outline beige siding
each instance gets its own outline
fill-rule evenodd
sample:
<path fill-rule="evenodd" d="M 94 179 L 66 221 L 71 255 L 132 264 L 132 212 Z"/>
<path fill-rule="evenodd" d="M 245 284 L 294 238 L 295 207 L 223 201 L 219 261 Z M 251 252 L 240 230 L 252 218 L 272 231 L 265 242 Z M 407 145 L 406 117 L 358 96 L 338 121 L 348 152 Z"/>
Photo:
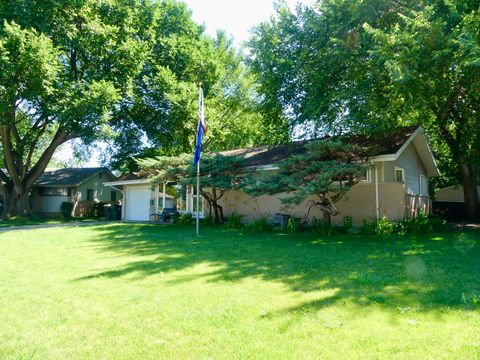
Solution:
<path fill-rule="evenodd" d="M 379 181 L 386 182 L 393 182 L 394 180 L 394 162 L 392 161 L 387 161 L 389 162 L 384 162 L 380 163 L 383 165 L 383 179 L 382 179 Z"/>
<path fill-rule="evenodd" d="M 394 167 L 395 166 L 405 169 L 405 189 L 406 193 L 413 194 L 420 194 L 420 175 L 427 176 L 427 173 L 413 144 L 410 144 L 394 163 Z M 427 184 L 426 194 L 428 194 L 428 186 Z"/>
<path fill-rule="evenodd" d="M 224 213 L 227 217 L 234 211 L 244 215 L 245 222 L 251 221 L 263 215 L 272 217 L 277 213 L 285 213 L 295 217 L 303 218 L 306 214 L 310 205 L 310 201 L 306 201 L 300 205 L 286 205 L 282 204 L 281 199 L 285 195 L 270 196 L 266 195 L 255 198 L 253 198 L 241 191 L 227 191 L 220 203 L 224 209 Z M 364 219 L 371 221 L 375 216 L 375 199 L 374 184 L 373 183 L 362 183 L 354 186 L 344 199 L 337 204 L 341 213 L 332 219 L 332 223 L 341 223 L 344 217 L 348 215 L 352 216 L 355 224 L 361 224 Z M 380 204 L 380 212 L 392 220 L 401 220 L 404 216 L 405 210 L 405 197 L 402 184 L 390 183 L 379 184 Z M 322 219 L 322 212 L 317 208 L 313 206 L 310 212 L 309 219 L 315 218 Z"/>

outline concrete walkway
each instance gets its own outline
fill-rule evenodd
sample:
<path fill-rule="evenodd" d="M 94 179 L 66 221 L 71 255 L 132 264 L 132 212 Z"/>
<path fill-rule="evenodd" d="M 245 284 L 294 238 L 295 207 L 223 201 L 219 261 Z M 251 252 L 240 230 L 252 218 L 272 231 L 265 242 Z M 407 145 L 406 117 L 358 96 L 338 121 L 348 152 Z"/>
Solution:
<path fill-rule="evenodd" d="M 65 227 L 78 227 L 93 226 L 111 224 L 120 223 L 116 221 L 92 221 L 90 222 L 72 222 L 52 224 L 46 224 L 26 225 L 12 226 L 0 227 L 0 232 L 15 231 L 29 230 L 40 229 L 52 228 Z"/>

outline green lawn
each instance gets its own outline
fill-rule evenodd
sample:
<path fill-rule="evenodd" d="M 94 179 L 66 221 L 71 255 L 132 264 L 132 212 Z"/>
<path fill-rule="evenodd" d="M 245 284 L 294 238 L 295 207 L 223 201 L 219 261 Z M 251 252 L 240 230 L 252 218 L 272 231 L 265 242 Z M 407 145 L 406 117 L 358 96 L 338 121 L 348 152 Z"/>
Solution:
<path fill-rule="evenodd" d="M 193 237 L 194 229 L 171 226 L 114 224 L 94 227 L 45 229 L 0 233 L 0 358 L 51 359 L 143 359 L 176 358 L 272 359 L 287 358 L 326 359 L 351 358 L 471 359 L 480 357 L 480 232 L 455 233 L 442 236 L 413 236 L 400 239 L 329 237 L 309 235 L 256 234 L 206 229 L 200 239 Z"/>
<path fill-rule="evenodd" d="M 20 226 L 45 225 L 51 225 L 65 223 L 78 223 L 98 221 L 105 219 L 85 218 L 77 218 L 67 219 L 60 217 L 47 218 L 39 217 L 30 217 L 32 218 L 24 217 L 15 217 L 15 218 L 0 220 L 0 228 L 6 228 Z"/>

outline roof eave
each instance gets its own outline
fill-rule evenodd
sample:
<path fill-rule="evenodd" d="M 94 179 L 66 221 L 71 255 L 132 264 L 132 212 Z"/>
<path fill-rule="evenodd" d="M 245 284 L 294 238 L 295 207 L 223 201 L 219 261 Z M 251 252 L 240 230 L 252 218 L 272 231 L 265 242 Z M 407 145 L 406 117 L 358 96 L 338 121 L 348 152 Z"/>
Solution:
<path fill-rule="evenodd" d="M 106 186 L 116 186 L 135 185 L 149 184 L 152 182 L 148 179 L 136 179 L 134 180 L 124 180 L 108 182 L 106 182 L 102 183 Z"/>

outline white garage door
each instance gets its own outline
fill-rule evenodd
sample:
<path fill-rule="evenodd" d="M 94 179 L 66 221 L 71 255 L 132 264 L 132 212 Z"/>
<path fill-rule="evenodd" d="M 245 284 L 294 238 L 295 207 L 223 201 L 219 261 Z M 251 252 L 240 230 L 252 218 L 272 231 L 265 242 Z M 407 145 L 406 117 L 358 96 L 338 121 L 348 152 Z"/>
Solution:
<path fill-rule="evenodd" d="M 130 187 L 127 189 L 126 214 L 126 220 L 139 221 L 149 221 L 149 215 L 151 191 L 150 186 L 147 187 Z"/>

